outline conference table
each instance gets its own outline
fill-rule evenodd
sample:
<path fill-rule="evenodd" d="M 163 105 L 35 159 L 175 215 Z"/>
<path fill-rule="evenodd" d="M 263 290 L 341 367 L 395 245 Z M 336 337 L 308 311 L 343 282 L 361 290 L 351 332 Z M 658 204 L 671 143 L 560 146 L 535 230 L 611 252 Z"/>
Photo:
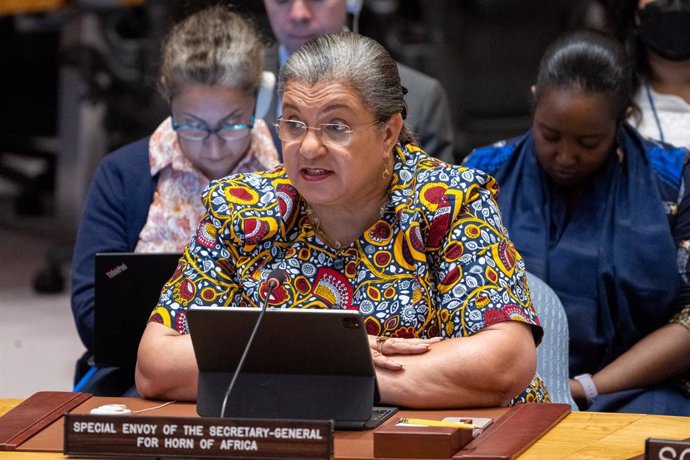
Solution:
<path fill-rule="evenodd" d="M 690 417 L 680 417 L 634 414 L 571 412 L 546 434 L 518 457 L 522 459 L 626 459 L 643 454 L 645 438 L 680 439 L 690 438 Z M 334 436 L 334 459 L 352 459 L 373 458 L 373 435 L 371 431 L 353 431 L 349 432 L 337 431 Z M 25 459 L 45 460 L 66 458 L 63 454 L 56 452 L 18 451 L 10 452 L 0 452 L 0 459 L 20 460 Z M 402 411 L 401 414 L 406 416 L 441 417 L 466 411 Z M 21 399 L 0 399 L 0 416 L 7 412 L 20 403 Z M 190 411 L 193 411 L 193 404 L 188 404 Z M 494 409 L 499 413 L 504 409 Z"/>

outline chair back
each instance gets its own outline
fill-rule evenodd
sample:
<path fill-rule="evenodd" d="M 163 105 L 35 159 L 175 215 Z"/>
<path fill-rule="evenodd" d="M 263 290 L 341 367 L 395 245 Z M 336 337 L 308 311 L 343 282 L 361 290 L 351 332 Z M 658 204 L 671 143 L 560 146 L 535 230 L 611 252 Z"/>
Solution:
<path fill-rule="evenodd" d="M 537 348 L 537 372 L 544 381 L 551 396 L 553 402 L 569 404 L 574 411 L 579 408 L 572 398 L 569 387 L 569 337 L 567 317 L 563 306 L 556 293 L 543 281 L 535 275 L 527 272 L 527 281 L 534 307 L 544 330 L 544 336 L 542 342 Z"/>

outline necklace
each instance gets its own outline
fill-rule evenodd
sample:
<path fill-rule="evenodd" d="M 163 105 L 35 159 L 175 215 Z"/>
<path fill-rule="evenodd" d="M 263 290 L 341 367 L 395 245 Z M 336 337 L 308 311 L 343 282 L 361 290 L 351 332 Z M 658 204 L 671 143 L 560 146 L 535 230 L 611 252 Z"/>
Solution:
<path fill-rule="evenodd" d="M 323 242 L 329 247 L 334 250 L 337 257 L 341 253 L 343 249 L 343 245 L 339 241 L 329 238 L 325 233 L 320 227 L 321 223 L 318 217 L 314 216 L 314 211 L 310 204 L 305 200 L 306 209 L 306 213 L 309 221 L 312 226 L 314 231 Z"/>
<path fill-rule="evenodd" d="M 305 211 L 308 219 L 315 233 L 319 238 L 323 242 L 330 248 L 335 251 L 335 255 L 338 256 L 344 251 L 345 247 L 340 241 L 330 238 L 326 234 L 321 228 L 321 221 L 316 215 L 311 205 L 304 199 L 305 207 Z M 386 211 L 390 198 L 388 195 L 385 201 L 381 207 L 378 219 L 382 219 Z"/>

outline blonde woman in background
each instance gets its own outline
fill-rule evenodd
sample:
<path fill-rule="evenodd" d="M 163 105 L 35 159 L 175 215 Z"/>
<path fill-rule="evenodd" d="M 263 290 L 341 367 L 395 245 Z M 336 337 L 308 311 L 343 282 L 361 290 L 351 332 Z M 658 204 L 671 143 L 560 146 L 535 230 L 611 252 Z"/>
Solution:
<path fill-rule="evenodd" d="M 210 181 L 234 173 L 269 169 L 279 162 L 268 127 L 257 115 L 257 100 L 262 101 L 273 89 L 266 87 L 263 71 L 264 48 L 257 31 L 250 21 L 225 7 L 215 6 L 190 16 L 172 28 L 162 47 L 160 86 L 163 97 L 169 102 L 170 116 L 164 120 L 151 136 L 123 147 L 107 156 L 98 168 L 89 191 L 77 238 L 72 267 L 72 308 L 78 331 L 87 351 L 77 368 L 76 380 L 86 371 L 85 360 L 92 352 L 94 344 L 94 255 L 100 252 L 181 252 L 189 241 L 204 210 L 199 196 Z M 101 369 L 82 390 L 96 394 L 119 395 L 133 386 L 133 370 Z"/>

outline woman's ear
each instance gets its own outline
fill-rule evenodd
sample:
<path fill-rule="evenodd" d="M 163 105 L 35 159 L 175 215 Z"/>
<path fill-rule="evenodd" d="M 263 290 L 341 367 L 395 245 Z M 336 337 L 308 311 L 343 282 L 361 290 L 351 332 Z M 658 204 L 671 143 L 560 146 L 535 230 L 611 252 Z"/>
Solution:
<path fill-rule="evenodd" d="M 383 140 L 384 146 L 384 152 L 390 152 L 393 148 L 397 142 L 404 122 L 401 113 L 396 113 L 386 122 L 385 127 L 385 136 Z"/>

